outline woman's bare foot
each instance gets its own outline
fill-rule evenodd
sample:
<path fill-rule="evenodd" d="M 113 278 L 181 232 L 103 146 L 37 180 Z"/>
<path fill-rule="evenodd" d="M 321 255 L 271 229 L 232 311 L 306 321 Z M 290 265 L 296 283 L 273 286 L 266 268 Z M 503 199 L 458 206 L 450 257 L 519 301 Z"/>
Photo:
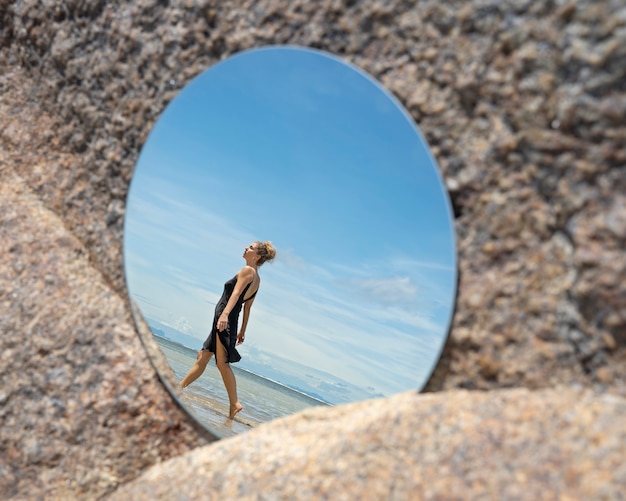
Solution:
<path fill-rule="evenodd" d="M 230 406 L 230 410 L 229 419 L 234 419 L 235 415 L 240 412 L 243 408 L 243 406 L 239 403 L 241 402 L 236 402 L 236 404 Z"/>

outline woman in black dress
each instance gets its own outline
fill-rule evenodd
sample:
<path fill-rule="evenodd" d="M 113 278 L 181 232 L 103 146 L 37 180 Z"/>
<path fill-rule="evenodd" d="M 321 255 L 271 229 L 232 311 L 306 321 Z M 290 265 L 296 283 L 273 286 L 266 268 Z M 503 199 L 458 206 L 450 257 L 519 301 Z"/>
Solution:
<path fill-rule="evenodd" d="M 244 342 L 246 329 L 249 318 L 251 308 L 260 285 L 260 279 L 257 268 L 267 261 L 274 259 L 276 252 L 270 241 L 264 242 L 257 241 L 246 248 L 243 255 L 246 265 L 231 279 L 225 283 L 222 296 L 216 305 L 212 328 L 210 333 L 202 348 L 198 353 L 196 363 L 178 385 L 183 389 L 201 376 L 214 353 L 216 357 L 216 364 L 220 372 L 227 391 L 230 403 L 229 418 L 232 419 L 243 408 L 238 399 L 235 376 L 229 364 L 240 361 L 241 357 L 235 347 Z M 237 331 L 239 314 L 243 306 L 244 313 L 241 330 Z"/>

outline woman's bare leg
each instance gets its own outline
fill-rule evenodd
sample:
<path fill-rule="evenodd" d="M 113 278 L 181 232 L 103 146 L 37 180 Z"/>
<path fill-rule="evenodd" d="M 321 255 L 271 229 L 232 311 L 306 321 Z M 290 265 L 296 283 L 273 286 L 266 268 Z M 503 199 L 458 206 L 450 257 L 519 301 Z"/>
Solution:
<path fill-rule="evenodd" d="M 196 361 L 185 377 L 179 382 L 179 387 L 184 388 L 200 377 L 204 371 L 213 354 L 213 353 L 201 349 L 198 353 Z"/>
<path fill-rule="evenodd" d="M 238 400 L 235 376 L 229 364 L 226 360 L 226 351 L 218 335 L 216 337 L 216 360 L 217 366 L 220 371 L 225 386 L 228 394 L 230 405 L 229 418 L 233 419 L 237 413 L 241 411 L 244 408 Z"/>

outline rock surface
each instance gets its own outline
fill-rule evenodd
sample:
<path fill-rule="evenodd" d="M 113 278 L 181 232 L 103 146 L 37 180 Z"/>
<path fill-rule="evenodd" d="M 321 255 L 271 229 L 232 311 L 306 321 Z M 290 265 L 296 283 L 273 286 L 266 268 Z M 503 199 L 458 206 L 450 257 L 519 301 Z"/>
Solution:
<path fill-rule="evenodd" d="M 8 263 L 0 269 L 0 416 L 1 424 L 0 497 L 66 499 L 111 491 L 143 469 L 165 458 L 211 441 L 211 437 L 192 421 L 165 392 L 134 329 L 128 307 L 90 263 L 86 249 L 9 168 L 0 172 L 0 253 Z"/>
<path fill-rule="evenodd" d="M 534 429 L 521 425 L 508 431 L 558 452 L 564 471 L 576 477 L 584 464 L 596 466 L 597 497 L 609 499 L 624 479 L 611 475 L 613 448 L 596 448 L 594 430 L 580 425 L 585 415 L 575 391 L 549 392 L 550 387 L 575 384 L 587 388 L 583 397 L 608 423 L 626 393 L 626 168 L 626 10 L 619 0 L 492 1 L 375 1 L 187 0 L 175 3 L 137 0 L 116 5 L 101 1 L 0 0 L 0 309 L 0 447 L 0 491 L 5 498 L 100 498 L 156 463 L 178 455 L 181 462 L 206 453 L 204 449 L 185 458 L 184 453 L 213 439 L 178 408 L 157 377 L 134 330 L 123 277 L 122 240 L 125 195 L 142 143 L 165 106 L 189 80 L 215 62 L 241 50 L 271 44 L 294 44 L 328 50 L 365 69 L 395 93 L 418 123 L 440 165 L 454 204 L 460 265 L 458 305 L 449 341 L 427 390 L 451 393 L 405 399 L 401 421 L 426 404 L 439 408 L 442 423 L 464 410 L 475 416 L 507 397 L 506 386 L 546 390 L 525 394 L 535 404 Z M 465 485 L 458 497 L 476 498 L 489 478 L 477 476 L 482 465 L 498 478 L 506 478 L 507 462 L 489 459 L 516 453 L 477 433 L 473 439 L 475 470 L 459 470 L 445 478 L 451 487 Z M 374 476 L 364 484 L 357 469 L 342 480 L 330 460 L 318 467 L 328 470 L 309 489 L 386 488 L 387 477 Z M 536 430 L 551 426 L 552 398 L 565 409 L 579 408 L 571 434 L 539 435 Z M 464 439 L 462 427 L 431 428 L 437 447 L 447 451 Z M 307 427 L 308 414 L 254 432 L 284 433 L 281 443 L 288 449 L 292 427 Z M 233 468 L 252 454 L 243 436 L 231 443 Z M 514 456 L 520 477 L 538 475 L 532 464 Z M 400 449 L 413 459 L 422 457 L 420 441 Z M 320 416 L 306 433 L 323 437 L 326 424 Z M 335 433 L 351 429 L 337 408 Z M 525 402 L 506 400 L 511 413 L 523 413 Z M 371 404 L 390 413 L 399 400 Z M 389 446 L 383 437 L 370 448 L 385 454 Z M 570 490 L 571 478 L 561 492 L 582 495 L 587 487 Z M 453 456 L 435 456 L 444 472 Z M 352 415 L 367 415 L 365 405 L 352 408 Z M 567 449 L 580 450 L 581 457 L 564 458 Z M 460 394 L 455 388 L 490 390 Z M 524 490 L 518 499 L 536 499 Z"/>
<path fill-rule="evenodd" d="M 114 500 L 272 499 L 391 500 L 426 499 L 522 499 L 537 500 L 560 499 L 620 499 L 626 488 L 626 427 L 615 417 L 626 412 L 626 399 L 567 389 L 535 391 L 520 389 L 482 393 L 459 390 L 435 394 L 405 393 L 388 399 L 336 407 L 330 410 L 314 409 L 261 426 L 248 433 L 201 448 L 153 467 L 138 479 L 122 487 L 109 499 Z"/>

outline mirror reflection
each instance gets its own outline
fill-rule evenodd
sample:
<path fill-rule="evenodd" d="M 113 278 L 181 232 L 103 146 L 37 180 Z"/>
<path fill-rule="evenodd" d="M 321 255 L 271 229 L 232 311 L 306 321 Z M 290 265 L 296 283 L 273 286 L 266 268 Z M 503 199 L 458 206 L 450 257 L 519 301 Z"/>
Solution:
<path fill-rule="evenodd" d="M 448 333 L 455 302 L 457 265 L 451 206 L 435 161 L 415 124 L 391 94 L 364 72 L 327 53 L 294 47 L 271 47 L 241 53 L 217 64 L 190 82 L 165 110 L 144 145 L 130 187 L 125 218 L 124 259 L 128 291 L 153 333 L 179 382 L 189 373 L 219 317 L 213 318 L 226 282 L 251 264 L 243 249 L 270 240 L 278 255 L 251 274 L 252 290 L 262 281 L 248 314 L 244 342 L 235 346 L 242 360 L 227 364 L 236 382 L 237 398 L 243 409 L 233 417 L 227 387 L 212 355 L 205 371 L 182 392 L 182 399 L 195 417 L 219 437 L 238 433 L 258 424 L 315 405 L 332 405 L 385 396 L 412 389 L 421 390 L 434 369 Z M 239 332 L 230 332 L 230 339 L 219 334 L 216 350 Z"/>

